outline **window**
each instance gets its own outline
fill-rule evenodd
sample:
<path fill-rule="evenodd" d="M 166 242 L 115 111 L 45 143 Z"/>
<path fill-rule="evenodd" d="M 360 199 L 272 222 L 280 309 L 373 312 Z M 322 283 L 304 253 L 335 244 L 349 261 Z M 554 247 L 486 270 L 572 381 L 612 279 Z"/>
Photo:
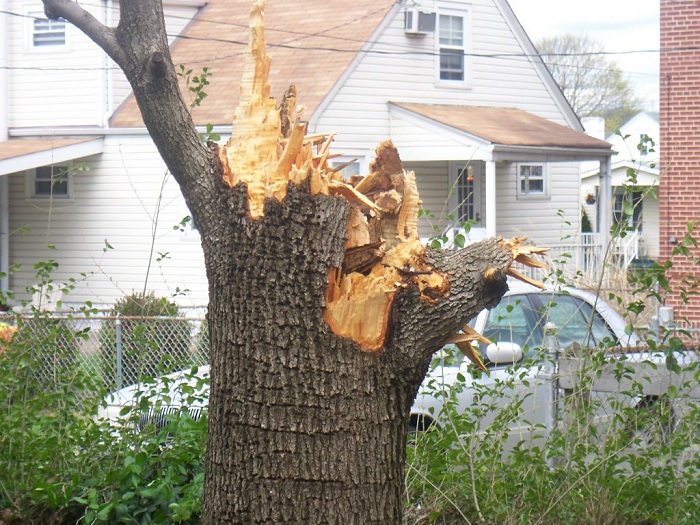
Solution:
<path fill-rule="evenodd" d="M 343 178 L 347 180 L 354 175 L 360 174 L 360 164 L 356 158 L 346 162 L 338 161 L 332 162 L 332 168 L 336 171 L 340 172 Z"/>
<path fill-rule="evenodd" d="M 484 336 L 496 342 L 510 342 L 520 345 L 529 356 L 536 348 L 542 344 L 542 338 L 537 328 L 539 316 L 536 310 L 534 310 L 527 295 L 511 295 L 503 298 L 500 303 L 489 311 L 484 331 Z M 486 355 L 484 345 L 482 353 Z"/>
<path fill-rule="evenodd" d="M 29 193 L 30 198 L 44 199 L 53 198 L 61 198 L 65 199 L 70 198 L 71 181 L 70 172 L 70 167 L 66 165 L 61 166 L 44 166 L 36 168 Z"/>
<path fill-rule="evenodd" d="M 519 196 L 546 196 L 546 189 L 545 166 L 542 164 L 517 164 L 517 182 L 518 188 L 517 192 Z"/>
<path fill-rule="evenodd" d="M 439 81 L 452 81 L 465 82 L 465 21 L 464 17 L 460 16 L 441 14 L 439 17 L 438 43 L 439 65 Z"/>
<path fill-rule="evenodd" d="M 32 19 L 31 42 L 32 47 L 65 46 L 66 42 L 66 24 L 64 19 L 48 20 L 42 12 L 30 12 L 28 16 Z"/>

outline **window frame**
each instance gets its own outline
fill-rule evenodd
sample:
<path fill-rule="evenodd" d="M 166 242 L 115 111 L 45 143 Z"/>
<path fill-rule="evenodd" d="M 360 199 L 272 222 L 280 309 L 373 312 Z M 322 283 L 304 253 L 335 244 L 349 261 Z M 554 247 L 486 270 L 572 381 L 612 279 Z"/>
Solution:
<path fill-rule="evenodd" d="M 33 5 L 24 7 L 24 14 L 26 18 L 26 30 L 25 46 L 28 51 L 37 52 L 64 52 L 70 49 L 70 25 L 63 19 L 51 20 L 45 17 L 43 5 Z M 52 32 L 51 27 L 54 24 L 63 24 L 63 42 L 55 44 L 36 44 L 35 37 L 38 34 L 48 34 Z M 35 24 L 39 21 L 47 21 L 49 28 L 45 31 L 41 32 L 37 32 Z"/>
<path fill-rule="evenodd" d="M 520 162 L 516 164 L 515 182 L 516 186 L 516 194 L 518 199 L 546 200 L 550 198 L 550 191 L 549 187 L 550 183 L 549 168 L 548 163 L 536 162 Z M 525 167 L 540 167 L 542 172 L 540 177 L 527 176 L 528 187 L 525 192 L 522 187 L 523 177 L 521 169 Z M 542 191 L 530 191 L 529 183 L 534 180 L 542 180 Z"/>
<path fill-rule="evenodd" d="M 471 78 L 471 61 L 470 57 L 471 49 L 471 34 L 472 36 L 470 11 L 445 8 L 438 8 L 436 20 L 435 43 L 435 82 L 437 86 L 443 87 L 462 88 L 469 85 Z M 462 52 L 462 79 L 454 79 L 442 78 L 442 68 L 443 48 L 445 51 Z M 443 17 L 461 18 L 462 22 L 462 40 L 461 45 L 449 44 L 441 44 L 441 33 L 443 25 Z"/>
<path fill-rule="evenodd" d="M 67 163 L 63 164 L 59 164 L 40 166 L 34 169 L 30 170 L 25 178 L 26 182 L 26 199 L 36 201 L 47 201 L 52 200 L 69 201 L 73 199 L 73 173 L 74 169 L 72 163 Z M 56 176 L 52 173 L 59 169 L 57 176 L 60 176 L 60 170 L 65 169 L 66 182 L 66 193 L 55 193 L 51 190 L 47 193 L 41 193 L 37 192 L 37 184 L 41 182 L 50 182 L 51 178 L 40 181 L 38 179 L 40 171 L 47 168 L 52 169 L 51 177 Z M 52 188 L 53 184 L 49 187 Z"/>

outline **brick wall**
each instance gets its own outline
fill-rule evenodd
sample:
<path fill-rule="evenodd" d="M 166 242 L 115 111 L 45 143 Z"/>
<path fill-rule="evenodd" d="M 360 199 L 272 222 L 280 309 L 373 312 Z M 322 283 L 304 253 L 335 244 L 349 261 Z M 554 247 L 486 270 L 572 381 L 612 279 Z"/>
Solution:
<path fill-rule="evenodd" d="M 696 265 L 691 258 L 671 255 L 674 248 L 684 237 L 689 221 L 698 221 L 698 235 L 700 239 L 700 0 L 660 0 L 660 166 L 661 178 L 659 191 L 660 215 L 660 255 L 662 260 L 672 259 L 673 265 L 671 276 L 673 288 L 681 287 L 684 280 L 700 278 L 700 266 Z M 667 302 L 674 307 L 676 319 L 686 317 L 695 323 L 700 322 L 700 296 L 695 296 L 683 306 L 680 293 L 676 292 Z M 693 259 L 700 255 L 697 248 L 692 248 Z"/>

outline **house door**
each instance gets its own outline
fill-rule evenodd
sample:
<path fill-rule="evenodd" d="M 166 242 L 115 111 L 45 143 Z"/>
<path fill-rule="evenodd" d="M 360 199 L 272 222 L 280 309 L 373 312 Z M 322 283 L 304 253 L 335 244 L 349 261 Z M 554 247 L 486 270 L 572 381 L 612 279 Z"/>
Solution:
<path fill-rule="evenodd" d="M 624 219 L 627 223 L 626 226 L 636 231 L 642 231 L 642 219 L 643 193 L 638 191 L 634 192 L 630 195 L 626 193 L 624 188 L 617 186 L 614 190 L 614 208 L 613 212 L 615 224 L 620 224 Z M 633 208 L 630 215 L 629 205 Z"/>
<path fill-rule="evenodd" d="M 459 223 L 463 222 L 472 221 L 472 228 L 482 228 L 485 226 L 482 221 L 481 202 L 481 182 L 483 169 L 482 168 L 483 163 L 479 161 L 469 161 L 467 162 L 450 162 L 450 169 L 451 194 L 450 205 L 450 212 L 454 217 L 455 222 Z"/>

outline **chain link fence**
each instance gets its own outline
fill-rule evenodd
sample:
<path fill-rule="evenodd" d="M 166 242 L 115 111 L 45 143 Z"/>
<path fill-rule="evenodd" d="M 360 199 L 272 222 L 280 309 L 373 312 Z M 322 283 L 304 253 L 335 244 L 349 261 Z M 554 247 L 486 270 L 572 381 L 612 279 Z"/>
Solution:
<path fill-rule="evenodd" d="M 209 338 L 206 320 L 203 315 L 189 315 L 180 317 L 120 316 L 53 312 L 34 315 L 6 315 L 0 319 L 3 324 L 13 327 L 13 339 L 19 339 L 18 344 L 31 349 L 37 358 L 33 364 L 35 376 L 41 380 L 49 382 L 65 374 L 66 370 L 79 369 L 101 382 L 109 391 L 136 383 L 143 377 L 155 377 L 195 365 L 209 364 Z M 0 345 L 0 353 L 5 348 Z"/>

